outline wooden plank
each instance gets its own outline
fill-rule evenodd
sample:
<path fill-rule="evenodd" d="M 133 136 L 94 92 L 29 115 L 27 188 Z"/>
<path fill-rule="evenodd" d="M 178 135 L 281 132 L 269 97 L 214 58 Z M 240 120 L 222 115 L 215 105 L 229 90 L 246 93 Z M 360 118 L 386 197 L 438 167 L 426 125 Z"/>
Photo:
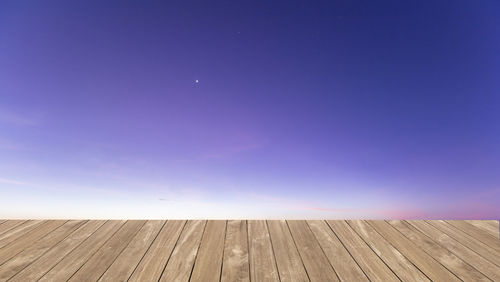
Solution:
<path fill-rule="evenodd" d="M 490 246 L 496 239 L 492 234 L 496 221 L 372 221 L 246 221 L 242 220 L 216 221 L 134 221 L 127 222 L 123 221 L 5 221 L 0 221 L 0 242 L 4 245 L 0 250 L 0 281 L 64 281 L 68 280 L 133 281 L 245 281 L 352 281 L 388 281 L 400 278 L 404 281 L 442 280 L 447 281 L 462 279 L 468 281 L 500 280 L 500 252 Z"/>
<path fill-rule="evenodd" d="M 226 228 L 226 221 L 218 220 L 209 220 L 207 223 L 196 259 L 190 281 L 195 282 L 199 281 L 201 282 L 220 281 L 225 238 Z"/>
<path fill-rule="evenodd" d="M 494 238 L 499 239 L 499 230 L 498 221 L 490 220 L 465 220 L 465 222 L 466 222 L 489 234 L 493 236 Z"/>
<path fill-rule="evenodd" d="M 445 281 L 459 281 L 459 279 L 433 258 L 425 252 L 418 246 L 395 229 L 387 222 L 378 220 L 368 221 L 370 225 L 400 252 L 415 265 L 428 277 L 432 280 Z"/>
<path fill-rule="evenodd" d="M 500 254 L 500 243 L 499 239 L 494 237 L 483 231 L 474 227 L 474 226 L 463 221 L 455 220 L 448 220 L 447 223 L 451 225 L 479 241 L 491 248 L 495 250 Z"/>
<path fill-rule="evenodd" d="M 449 250 L 475 268 L 494 281 L 500 281 L 500 268 L 471 250 L 440 231 L 431 225 L 423 221 L 408 221 L 408 223 L 423 233 Z"/>
<path fill-rule="evenodd" d="M 187 221 L 181 220 L 168 220 L 161 230 L 157 237 L 139 264 L 128 281 L 158 281 L 176 244 Z"/>
<path fill-rule="evenodd" d="M 221 280 L 223 282 L 250 282 L 248 250 L 248 241 L 247 222 L 243 220 L 229 220 L 227 223 L 226 237 L 223 260 L 223 264 Z"/>
<path fill-rule="evenodd" d="M 428 254 L 430 255 L 458 277 L 462 280 L 467 281 L 486 281 L 490 280 L 481 273 L 445 248 L 440 245 L 436 242 L 407 223 L 403 221 L 392 221 L 391 225 L 398 230 L 409 239 L 416 244 Z"/>
<path fill-rule="evenodd" d="M 100 281 L 127 281 L 154 240 L 159 233 L 165 222 L 164 220 L 153 220 L 151 221 L 147 221 L 125 249 L 122 252 L 99 280 Z"/>
<path fill-rule="evenodd" d="M 97 281 L 114 261 L 123 250 L 127 247 L 130 242 L 146 222 L 142 220 L 129 220 L 91 257 L 69 280 L 72 281 Z"/>
<path fill-rule="evenodd" d="M 6 281 L 38 258 L 48 250 L 73 232 L 82 225 L 84 221 L 71 220 L 66 223 L 35 243 L 29 246 L 23 251 L 2 265 L 0 267 L 0 281 Z"/>
<path fill-rule="evenodd" d="M 11 258 L 18 254 L 28 247 L 34 242 L 38 240 L 51 232 L 65 223 L 65 221 L 45 221 L 41 224 L 38 225 L 28 233 L 26 233 L 22 236 L 21 236 L 16 240 L 11 243 L 0 250 L 0 264 L 3 264 Z"/>
<path fill-rule="evenodd" d="M 249 220 L 248 223 L 249 262 L 250 266 L 250 276 L 252 281 L 260 281 L 264 282 L 273 281 L 279 281 L 279 278 L 274 255 L 267 226 L 264 220 Z"/>
<path fill-rule="evenodd" d="M 123 220 L 113 220 L 107 222 L 83 242 L 60 261 L 41 278 L 40 281 L 66 281 L 90 258 L 106 243 L 108 239 L 112 237 L 122 226 L 126 222 Z"/>
<path fill-rule="evenodd" d="M 431 220 L 427 222 L 435 227 L 442 232 L 456 240 L 471 249 L 475 252 L 479 254 L 484 258 L 488 260 L 498 266 L 500 266 L 500 254 L 499 254 L 481 242 L 475 239 L 467 234 L 460 231 L 444 221 L 440 220 Z"/>
<path fill-rule="evenodd" d="M 347 222 L 351 227 L 371 248 L 402 281 L 429 281 L 429 279 L 409 261 L 395 248 L 388 242 L 374 229 L 370 225 L 364 221 L 358 220 L 348 220 Z"/>
<path fill-rule="evenodd" d="M 309 281 L 304 265 L 296 247 L 288 226 L 285 220 L 269 220 L 267 223 L 271 241 L 272 247 L 274 251 L 277 267 L 281 281 Z"/>
<path fill-rule="evenodd" d="M 89 221 L 76 230 L 76 231 L 45 253 L 39 259 L 32 263 L 14 276 L 11 281 L 36 281 L 55 265 L 65 256 L 100 227 L 104 224 L 104 221 Z"/>
<path fill-rule="evenodd" d="M 17 226 L 18 226 L 28 221 L 24 220 L 8 220 L 0 225 L 0 235 L 1 235 L 6 232 Z"/>
<path fill-rule="evenodd" d="M 190 277 L 199 247 L 200 243 L 206 224 L 206 220 L 189 220 L 187 223 L 175 248 L 174 249 L 162 275 L 159 281 L 188 281 Z"/>
<path fill-rule="evenodd" d="M 303 220 L 292 220 L 287 222 L 293 238 L 303 262 L 309 278 L 311 282 L 318 281 L 339 281 L 338 277 L 329 262 L 326 256 L 323 252 L 318 242 L 314 236 L 307 223 Z"/>
<path fill-rule="evenodd" d="M 41 224 L 44 222 L 41 220 L 29 220 L 5 232 L 1 235 L 0 236 L 0 248 L 2 248 L 21 237 L 22 236 L 28 233 L 32 230 L 36 228 Z"/>
<path fill-rule="evenodd" d="M 341 281 L 368 281 L 368 279 L 359 266 L 346 249 L 324 220 L 308 220 L 307 222 L 311 230 L 315 236 L 333 268 Z"/>
<path fill-rule="evenodd" d="M 345 221 L 335 220 L 328 220 L 327 222 L 331 228 L 361 268 L 371 281 L 400 281 L 396 276 L 372 250 Z"/>
<path fill-rule="evenodd" d="M 500 223 L 499 220 L 480 220 L 486 224 L 491 224 L 494 228 L 498 229 L 500 227 Z"/>

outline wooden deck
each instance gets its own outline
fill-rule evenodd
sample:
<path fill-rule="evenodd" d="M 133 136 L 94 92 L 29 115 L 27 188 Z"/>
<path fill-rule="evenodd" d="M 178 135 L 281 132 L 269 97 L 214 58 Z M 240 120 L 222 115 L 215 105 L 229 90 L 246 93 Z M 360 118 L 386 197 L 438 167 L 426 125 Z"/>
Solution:
<path fill-rule="evenodd" d="M 0 281 L 204 281 L 400 281 L 492 281 L 500 281 L 500 250 L 498 221 L 318 221 L 273 221 L 251 220 L 208 221 L 200 220 L 181 221 L 177 220 L 161 221 L 124 221 L 0 220 Z"/>

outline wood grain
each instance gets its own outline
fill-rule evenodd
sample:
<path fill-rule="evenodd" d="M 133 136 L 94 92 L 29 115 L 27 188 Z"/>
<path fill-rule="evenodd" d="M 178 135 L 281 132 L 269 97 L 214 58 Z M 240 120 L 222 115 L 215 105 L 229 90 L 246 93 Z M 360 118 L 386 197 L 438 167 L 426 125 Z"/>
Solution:
<path fill-rule="evenodd" d="M 70 279 L 70 281 L 97 281 L 113 262 L 117 257 L 127 246 L 132 239 L 142 227 L 145 223 L 145 221 L 131 220 L 133 221 L 128 221 L 94 254 Z"/>
<path fill-rule="evenodd" d="M 267 223 L 271 241 L 274 252 L 278 270 L 281 281 L 309 281 L 304 265 L 293 240 L 286 221 L 282 220 L 269 220 Z"/>
<path fill-rule="evenodd" d="M 466 220 L 464 221 L 487 233 L 491 235 L 495 238 L 500 240 L 499 233 L 499 228 L 498 221 L 490 220 Z"/>
<path fill-rule="evenodd" d="M 10 281 L 35 281 L 39 279 L 59 262 L 63 258 L 88 238 L 106 222 L 103 221 L 89 221 L 76 230 L 76 231 L 45 253 L 37 260 L 25 268 L 13 277 Z"/>
<path fill-rule="evenodd" d="M 465 233 L 486 245 L 491 249 L 496 251 L 500 254 L 500 243 L 499 239 L 494 237 L 487 233 L 466 222 L 457 220 L 448 220 L 447 223 L 453 226 L 457 229 Z"/>
<path fill-rule="evenodd" d="M 71 278 L 75 272 L 79 270 L 107 241 L 110 238 L 124 225 L 125 221 L 116 221 L 109 221 L 100 228 L 69 254 L 60 261 L 41 278 L 40 281 L 65 281 Z"/>
<path fill-rule="evenodd" d="M 428 277 L 432 280 L 439 281 L 460 281 L 457 277 L 449 271 L 434 258 L 422 250 L 420 245 L 417 245 L 395 229 L 388 223 L 384 221 L 378 221 L 368 221 L 370 225 L 400 252 L 416 266 Z"/>
<path fill-rule="evenodd" d="M 407 223 L 403 221 L 396 222 L 392 221 L 392 225 L 399 231 L 437 261 L 439 262 L 458 277 L 465 281 L 487 281 L 490 280 L 470 265 L 436 242 Z"/>
<path fill-rule="evenodd" d="M 367 223 L 361 220 L 349 220 L 348 223 L 353 229 L 387 265 L 402 281 L 429 281 L 429 279 L 408 260 L 395 248 L 388 242 L 374 229 Z"/>
<path fill-rule="evenodd" d="M 0 266 L 0 281 L 6 281 L 37 259 L 48 250 L 80 227 L 85 221 L 71 220 L 36 242 L 27 246 L 27 248 Z"/>
<path fill-rule="evenodd" d="M 250 282 L 248 250 L 248 241 L 247 222 L 244 220 L 229 220 L 227 223 L 226 237 L 223 260 L 221 282 Z"/>
<path fill-rule="evenodd" d="M 100 281 L 127 281 L 154 240 L 165 223 L 165 221 L 157 220 L 147 221 L 124 250 L 116 259 L 99 280 Z"/>
<path fill-rule="evenodd" d="M 196 259 L 190 281 L 195 282 L 204 282 L 219 281 L 220 279 L 223 254 L 226 229 L 226 221 L 217 220 L 213 220 L 207 222 L 205 230 Z"/>
<path fill-rule="evenodd" d="M 311 230 L 315 236 L 333 268 L 341 281 L 368 281 L 368 279 L 359 266 L 352 257 L 342 243 L 324 220 L 312 220 L 307 222 Z"/>
<path fill-rule="evenodd" d="M 264 282 L 271 281 L 279 281 L 279 278 L 276 263 L 272 247 L 268 230 L 265 221 L 253 220 L 249 220 L 248 225 L 250 268 L 250 276 L 253 281 L 260 281 Z"/>
<path fill-rule="evenodd" d="M 173 251 L 165 269 L 159 281 L 180 281 L 189 281 L 200 243 L 207 222 L 203 220 L 194 220 L 192 221 L 188 221 L 176 246 Z"/>
<path fill-rule="evenodd" d="M 496 251 L 491 249 L 486 245 L 481 242 L 473 237 L 465 233 L 458 230 L 449 224 L 444 221 L 440 220 L 435 220 L 431 221 L 425 221 L 427 222 L 435 227 L 443 233 L 449 236 L 480 255 L 484 258 L 488 260 L 498 266 L 500 266 L 500 254 Z"/>
<path fill-rule="evenodd" d="M 54 221 L 50 220 L 52 221 L 47 221 L 40 224 L 36 225 L 36 227 L 21 236 L 16 240 L 12 242 L 6 246 L 0 249 L 0 264 L 2 264 L 19 253 L 32 244 L 38 240 L 51 232 L 65 223 L 65 221 Z"/>
<path fill-rule="evenodd" d="M 4 222 L 0 225 L 0 235 L 1 235 L 6 232 L 17 226 L 22 224 L 28 221 L 24 220 L 9 220 Z"/>
<path fill-rule="evenodd" d="M 343 244 L 345 245 L 347 249 L 371 281 L 400 281 L 396 276 L 373 251 L 345 221 L 329 220 L 327 222 Z"/>
<path fill-rule="evenodd" d="M 463 245 L 458 242 L 447 235 L 442 233 L 437 229 L 431 225 L 423 221 L 408 221 L 408 223 L 441 245 L 449 250 L 475 268 L 487 276 L 494 281 L 500 281 L 500 268 Z M 392 224 L 395 224 L 394 221 L 391 221 Z"/>
<path fill-rule="evenodd" d="M 166 224 L 163 227 L 155 240 L 140 262 L 130 278 L 129 281 L 158 281 L 176 244 L 187 221 L 181 220 L 168 220 Z"/>
<path fill-rule="evenodd" d="M 29 233 L 40 225 L 44 223 L 44 221 L 40 220 L 30 220 L 22 223 L 14 227 L 0 235 L 0 248 L 2 248 L 15 241 L 22 236 L 23 236 Z"/>
<path fill-rule="evenodd" d="M 338 277 L 329 262 L 327 258 L 306 222 L 302 220 L 292 220 L 287 222 L 296 245 L 305 267 L 308 275 L 311 282 L 318 281 L 339 281 Z"/>
<path fill-rule="evenodd" d="M 497 239 L 491 233 L 498 225 L 498 221 L 416 221 L 314 220 L 166 220 L 111 220 L 107 221 L 85 220 L 2 220 L 0 226 L 0 281 L 204 281 L 242 282 L 259 281 L 458 281 L 500 281 L 500 252 L 492 245 Z"/>

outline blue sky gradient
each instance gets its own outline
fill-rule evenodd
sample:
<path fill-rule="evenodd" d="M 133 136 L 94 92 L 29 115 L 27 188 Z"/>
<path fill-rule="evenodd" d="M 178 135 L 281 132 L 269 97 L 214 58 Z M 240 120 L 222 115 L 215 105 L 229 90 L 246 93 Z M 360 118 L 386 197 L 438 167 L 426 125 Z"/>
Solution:
<path fill-rule="evenodd" d="M 0 6 L 0 217 L 17 218 L 454 218 L 497 219 L 500 214 L 500 40 L 500 1 L 85 1 L 50 1 L 1 1 Z"/>

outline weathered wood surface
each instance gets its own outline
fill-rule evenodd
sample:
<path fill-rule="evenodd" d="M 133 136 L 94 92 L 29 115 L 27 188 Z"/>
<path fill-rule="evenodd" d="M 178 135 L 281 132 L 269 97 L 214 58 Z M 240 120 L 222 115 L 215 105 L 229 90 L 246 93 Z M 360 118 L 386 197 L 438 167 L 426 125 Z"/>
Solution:
<path fill-rule="evenodd" d="M 155 220 L 147 221 L 135 220 L 107 221 L 10 220 L 0 219 L 0 281 L 233 281 L 430 281 L 500 281 L 500 246 L 497 221 L 439 221 L 303 220 L 217 220 Z"/>

